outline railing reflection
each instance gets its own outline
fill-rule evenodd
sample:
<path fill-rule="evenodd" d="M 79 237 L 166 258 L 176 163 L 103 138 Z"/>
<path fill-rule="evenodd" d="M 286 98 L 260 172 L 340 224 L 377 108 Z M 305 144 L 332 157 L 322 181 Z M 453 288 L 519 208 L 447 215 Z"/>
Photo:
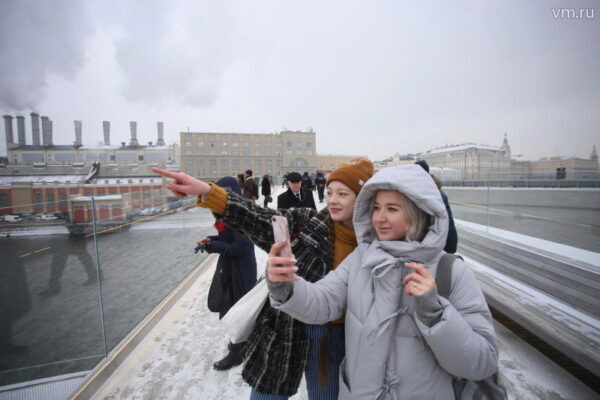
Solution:
<path fill-rule="evenodd" d="M 493 174 L 494 178 L 487 181 L 469 181 L 460 186 L 457 181 L 444 182 L 442 189 L 448 196 L 455 219 L 476 223 L 491 228 L 496 228 L 599 253 L 600 250 L 600 179 L 528 179 L 514 180 L 514 174 Z"/>
<path fill-rule="evenodd" d="M 0 386 L 74 372 L 90 370 L 96 365 L 201 262 L 203 256 L 194 254 L 193 249 L 197 239 L 214 232 L 212 226 L 214 219 L 209 212 L 192 206 L 194 199 L 171 203 L 166 208 L 133 209 L 129 205 L 116 212 L 113 206 L 106 207 L 107 195 L 79 200 L 90 203 L 90 209 L 71 207 L 68 215 L 50 213 L 36 214 L 11 214 L 0 208 L 0 253 L 2 257 L 0 268 Z M 58 209 L 59 204 L 35 204 L 31 209 Z"/>

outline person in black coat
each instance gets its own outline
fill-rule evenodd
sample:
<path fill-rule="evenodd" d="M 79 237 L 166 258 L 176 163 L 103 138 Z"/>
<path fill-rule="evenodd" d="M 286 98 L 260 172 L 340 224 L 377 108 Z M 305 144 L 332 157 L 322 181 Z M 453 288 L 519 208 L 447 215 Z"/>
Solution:
<path fill-rule="evenodd" d="M 447 196 L 442 190 L 441 187 L 442 186 L 441 182 L 438 178 L 431 174 L 430 175 L 438 187 L 440 193 L 448 214 L 449 220 L 449 227 L 447 239 L 444 249 L 445 252 L 453 254 L 457 251 L 458 236 L 449 203 Z M 429 173 L 429 166 L 425 160 L 420 160 L 414 163 L 421 166 L 425 171 Z"/>
<path fill-rule="evenodd" d="M 312 191 L 313 189 L 312 180 L 308 173 L 309 172 L 304 172 L 304 173 L 301 178 L 301 186 L 302 190 L 307 191 Z"/>
<path fill-rule="evenodd" d="M 261 193 L 264 198 L 263 203 L 263 207 L 267 207 L 269 202 L 272 201 L 271 194 L 271 187 L 270 178 L 269 174 L 265 174 L 262 179 L 261 186 Z"/>
<path fill-rule="evenodd" d="M 324 173 L 318 172 L 315 178 L 315 185 L 317 189 L 320 204 L 321 203 L 322 203 L 324 199 L 324 191 L 326 184 L 326 179 L 323 174 Z"/>
<path fill-rule="evenodd" d="M 277 203 L 277 209 L 302 208 L 312 208 L 316 211 L 316 207 L 313 196 L 312 191 L 308 190 L 302 190 L 301 187 L 302 176 L 296 172 L 292 172 L 288 174 L 288 190 L 278 196 Z"/>
<path fill-rule="evenodd" d="M 218 253 L 219 257 L 215 274 L 208 296 L 208 303 L 210 311 L 219 312 L 220 320 L 230 308 L 256 284 L 257 267 L 253 243 L 243 235 L 225 225 L 218 217 L 214 225 L 219 235 L 209 236 L 197 242 L 208 253 Z M 242 363 L 241 351 L 245 343 L 233 344 L 229 343 L 229 353 L 222 359 L 212 364 L 216 370 L 226 370 Z M 241 195 L 241 190 L 235 178 L 231 177 L 224 177 L 217 182 L 218 185 Z"/>

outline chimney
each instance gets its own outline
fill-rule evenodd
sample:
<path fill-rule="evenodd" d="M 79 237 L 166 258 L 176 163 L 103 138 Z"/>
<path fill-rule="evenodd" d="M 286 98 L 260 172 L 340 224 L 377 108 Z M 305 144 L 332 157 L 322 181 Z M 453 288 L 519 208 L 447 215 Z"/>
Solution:
<path fill-rule="evenodd" d="M 164 138 L 164 126 L 163 122 L 157 122 L 158 136 L 158 138 L 156 144 L 158 146 L 163 146 L 165 145 Z"/>
<path fill-rule="evenodd" d="M 104 145 L 106 146 L 110 146 L 110 121 L 103 121 L 103 125 L 104 141 Z"/>
<path fill-rule="evenodd" d="M 31 116 L 32 134 L 32 144 L 38 146 L 40 145 L 40 127 L 39 114 L 33 112 L 29 115 Z"/>
<path fill-rule="evenodd" d="M 3 116 L 5 123 L 6 143 L 14 143 L 13 130 L 13 126 L 12 122 L 13 118 L 11 115 L 5 115 Z"/>
<path fill-rule="evenodd" d="M 25 124 L 24 117 L 22 116 L 17 116 L 17 123 L 18 139 L 18 143 L 20 146 L 24 146 L 26 144 L 25 139 Z"/>
<path fill-rule="evenodd" d="M 49 132 L 48 136 L 49 140 L 49 145 L 52 146 L 53 146 L 53 121 L 51 120 L 48 121 L 49 125 Z"/>
<path fill-rule="evenodd" d="M 49 127 L 50 123 L 49 122 L 49 118 L 46 116 L 42 116 L 41 118 L 42 132 L 42 146 L 46 146 L 50 145 L 49 132 Z"/>
<path fill-rule="evenodd" d="M 136 121 L 130 121 L 131 140 L 129 144 L 131 146 L 136 146 L 138 145 L 137 136 L 137 125 Z"/>
<path fill-rule="evenodd" d="M 75 140 L 74 145 L 75 147 L 79 147 L 83 145 L 82 140 L 82 121 L 78 120 L 74 120 L 75 134 Z"/>

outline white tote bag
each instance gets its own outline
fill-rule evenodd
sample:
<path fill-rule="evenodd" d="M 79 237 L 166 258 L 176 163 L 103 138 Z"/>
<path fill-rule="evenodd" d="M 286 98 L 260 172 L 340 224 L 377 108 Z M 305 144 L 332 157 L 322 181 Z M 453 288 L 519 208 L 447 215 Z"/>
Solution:
<path fill-rule="evenodd" d="M 266 279 L 263 278 L 247 293 L 232 306 L 224 316 L 221 321 L 230 340 L 234 344 L 240 343 L 246 341 L 249 337 L 254 329 L 258 317 L 267 299 L 269 293 L 268 288 L 266 283 Z"/>

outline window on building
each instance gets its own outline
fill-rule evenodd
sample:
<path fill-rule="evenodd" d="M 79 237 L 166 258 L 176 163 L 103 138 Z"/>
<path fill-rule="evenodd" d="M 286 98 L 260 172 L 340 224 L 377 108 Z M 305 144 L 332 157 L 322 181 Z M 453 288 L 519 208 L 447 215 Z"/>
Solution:
<path fill-rule="evenodd" d="M 215 159 L 210 159 L 209 162 L 209 172 L 211 177 L 216 177 L 217 175 L 217 160 Z"/>
<path fill-rule="evenodd" d="M 204 160 L 198 160 L 198 165 L 199 169 L 198 176 L 205 176 L 205 167 Z"/>
<path fill-rule="evenodd" d="M 67 197 L 66 193 L 59 193 L 60 208 L 61 207 L 66 207 L 67 205 Z"/>
<path fill-rule="evenodd" d="M 229 164 L 227 159 L 222 159 L 221 168 L 224 175 L 227 173 L 224 171 L 227 171 L 229 167 Z"/>
<path fill-rule="evenodd" d="M 34 205 L 41 205 L 42 203 L 42 197 L 40 192 L 34 194 Z"/>
<path fill-rule="evenodd" d="M 187 161 L 186 162 L 186 172 L 188 175 L 192 175 L 193 173 L 193 161 L 189 160 Z"/>
<path fill-rule="evenodd" d="M 312 143 L 310 142 L 306 142 L 306 147 L 312 147 Z"/>
<path fill-rule="evenodd" d="M 240 170 L 240 160 L 238 159 L 234 159 L 233 162 L 233 169 L 235 173 L 238 173 Z"/>
<path fill-rule="evenodd" d="M 47 193 L 47 203 L 51 205 L 55 202 L 55 195 L 52 193 Z"/>
<path fill-rule="evenodd" d="M 1 193 L 0 194 L 0 214 L 4 214 L 8 213 L 2 208 L 6 208 L 9 207 L 9 199 L 7 194 Z"/>
<path fill-rule="evenodd" d="M 287 141 L 287 146 L 288 148 L 292 147 L 292 142 L 291 141 Z"/>
<path fill-rule="evenodd" d="M 144 161 L 144 155 L 139 155 L 138 157 L 138 161 Z"/>
<path fill-rule="evenodd" d="M 192 146 L 192 143 L 188 141 L 189 142 L 185 142 L 185 146 L 187 147 Z"/>
<path fill-rule="evenodd" d="M 250 159 L 244 159 L 244 169 L 250 169 L 251 167 L 251 163 Z"/>

